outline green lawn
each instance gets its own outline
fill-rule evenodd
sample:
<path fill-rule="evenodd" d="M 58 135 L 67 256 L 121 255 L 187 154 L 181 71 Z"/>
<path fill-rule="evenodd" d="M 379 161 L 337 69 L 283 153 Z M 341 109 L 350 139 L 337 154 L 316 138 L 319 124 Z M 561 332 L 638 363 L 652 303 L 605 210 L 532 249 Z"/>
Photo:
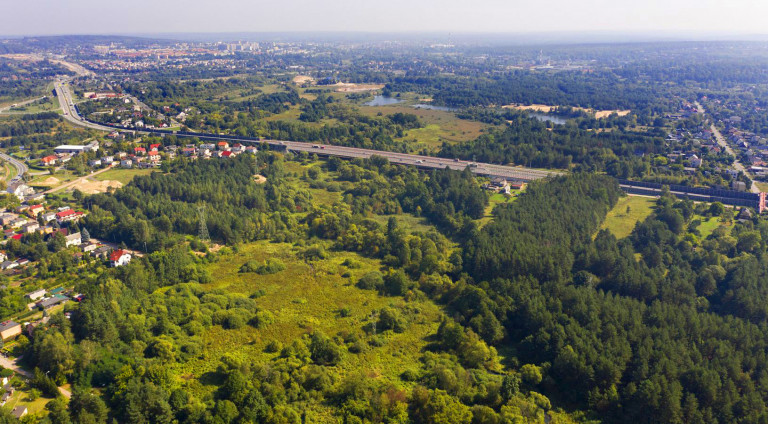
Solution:
<path fill-rule="evenodd" d="M 703 217 L 699 217 L 701 224 L 698 228 L 702 240 L 710 236 L 715 229 L 722 226 L 728 228 L 732 226 L 728 224 L 721 222 L 719 217 L 711 217 L 707 218 Z"/>
<path fill-rule="evenodd" d="M 619 239 L 629 236 L 634 228 L 637 222 L 644 220 L 651 214 L 655 205 L 656 199 L 646 197 L 634 196 L 627 196 L 619 199 L 616 205 L 607 215 L 600 229 L 608 229 Z"/>
<path fill-rule="evenodd" d="M 522 189 L 517 191 L 513 190 L 511 194 L 507 195 L 502 193 L 495 193 L 490 195 L 488 205 L 485 210 L 484 217 L 478 220 L 480 227 L 485 225 L 490 222 L 493 218 L 493 210 L 497 205 L 502 204 L 510 203 L 515 201 L 519 195 L 523 193 L 528 185 L 524 185 Z"/>
<path fill-rule="evenodd" d="M 110 181 L 112 180 L 121 182 L 124 185 L 129 183 L 136 176 L 152 174 L 153 169 L 129 169 L 115 168 L 92 177 L 94 180 L 101 181 Z"/>

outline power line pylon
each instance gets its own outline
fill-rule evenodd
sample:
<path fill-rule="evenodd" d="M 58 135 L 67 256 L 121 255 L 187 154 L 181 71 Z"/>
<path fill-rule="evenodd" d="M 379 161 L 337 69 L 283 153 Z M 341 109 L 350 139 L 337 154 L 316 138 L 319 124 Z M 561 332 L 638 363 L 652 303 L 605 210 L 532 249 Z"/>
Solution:
<path fill-rule="evenodd" d="M 207 227 L 206 220 L 206 207 L 207 206 L 203 205 L 198 206 L 199 228 L 199 233 L 198 238 L 202 241 L 207 241 L 210 239 Z"/>

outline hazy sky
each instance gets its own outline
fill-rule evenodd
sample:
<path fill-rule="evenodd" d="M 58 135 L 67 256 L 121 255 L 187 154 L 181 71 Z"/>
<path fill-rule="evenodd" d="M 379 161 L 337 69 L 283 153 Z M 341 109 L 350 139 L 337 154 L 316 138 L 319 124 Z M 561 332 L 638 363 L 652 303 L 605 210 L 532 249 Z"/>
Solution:
<path fill-rule="evenodd" d="M 768 34 L 768 0 L 332 0 L 134 0 L 126 1 L 104 0 L 0 0 L 0 35 L 153 33 L 176 32 L 277 32 L 300 31 L 443 32 L 548 32 L 557 31 L 706 32 L 750 34 Z"/>

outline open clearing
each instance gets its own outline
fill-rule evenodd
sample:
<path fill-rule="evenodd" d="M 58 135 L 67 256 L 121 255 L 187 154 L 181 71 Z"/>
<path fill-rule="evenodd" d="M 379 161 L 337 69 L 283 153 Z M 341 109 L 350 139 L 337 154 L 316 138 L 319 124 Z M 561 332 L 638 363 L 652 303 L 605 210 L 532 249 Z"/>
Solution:
<path fill-rule="evenodd" d="M 385 85 L 383 84 L 366 84 L 348 83 L 344 83 L 338 82 L 330 87 L 334 87 L 335 91 L 338 92 L 351 93 L 358 92 L 373 91 L 383 89 Z"/>
<path fill-rule="evenodd" d="M 443 312 L 431 301 L 406 301 L 401 297 L 379 296 L 375 291 L 358 289 L 354 284 L 363 274 L 381 268 L 379 261 L 346 252 L 328 252 L 328 258 L 308 263 L 298 257 L 299 251 L 290 244 L 262 241 L 241 246 L 237 253 L 225 255 L 209 266 L 210 274 L 216 276 L 213 282 L 204 286 L 210 290 L 220 289 L 249 296 L 256 292 L 263 294 L 254 299 L 261 310 L 270 312 L 274 317 L 274 322 L 260 329 L 247 326 L 234 330 L 225 330 L 218 326 L 211 327 L 203 336 L 205 346 L 200 356 L 183 365 L 182 374 L 192 377 L 187 380 L 190 390 L 197 394 L 210 393 L 215 387 L 206 376 L 215 373 L 220 358 L 225 354 L 269 364 L 280 354 L 264 352 L 268 343 L 276 341 L 284 346 L 318 329 L 331 337 L 343 334 L 356 334 L 362 341 L 370 338 L 363 329 L 373 312 L 387 306 L 401 309 L 403 316 L 407 316 L 408 330 L 402 333 L 385 332 L 378 335 L 384 343 L 378 348 L 365 343 L 362 353 L 344 352 L 339 366 L 328 368 L 338 378 L 361 373 L 369 378 L 388 382 L 405 389 L 415 383 L 404 383 L 399 376 L 403 371 L 417 368 L 421 354 L 427 345 L 427 338 L 436 332 Z M 270 275 L 237 272 L 247 260 L 263 261 L 268 258 L 277 258 L 286 265 L 286 270 Z M 331 422 L 330 410 L 318 405 L 312 413 L 315 422 Z M 344 262 L 356 264 L 349 267 Z M 338 313 L 343 309 L 349 312 Z"/>
<path fill-rule="evenodd" d="M 607 229 L 613 233 L 616 238 L 619 239 L 629 236 L 633 230 L 637 222 L 644 220 L 651 214 L 655 205 L 656 199 L 647 197 L 635 196 L 626 196 L 619 199 L 616 205 L 607 215 L 600 229 Z"/>
<path fill-rule="evenodd" d="M 543 113 L 549 113 L 556 109 L 556 106 L 538 104 L 526 105 L 513 104 L 501 106 L 504 108 L 519 110 L 525 110 Z M 571 107 L 576 110 L 581 110 L 593 114 L 598 119 L 607 117 L 615 113 L 619 116 L 626 116 L 632 111 L 628 110 L 597 110 L 589 108 Z"/>
<path fill-rule="evenodd" d="M 415 141 L 431 148 L 436 148 L 441 146 L 443 142 L 454 143 L 473 140 L 480 136 L 483 130 L 490 127 L 490 125 L 475 121 L 471 121 L 458 118 L 453 112 L 437 110 L 418 109 L 405 105 L 400 104 L 384 106 L 368 106 L 359 108 L 360 113 L 370 116 L 376 116 L 380 113 L 386 116 L 398 113 L 415 114 L 425 125 L 425 127 L 406 131 L 399 141 Z"/>
<path fill-rule="evenodd" d="M 310 76 L 302 75 L 298 75 L 293 78 L 292 82 L 298 85 L 302 85 L 306 83 L 312 83 L 314 82 L 314 78 Z"/>
<path fill-rule="evenodd" d="M 71 188 L 78 189 L 85 194 L 105 193 L 111 188 L 117 189 L 122 187 L 123 185 L 121 182 L 113 180 L 108 180 L 96 181 L 86 180 L 81 183 Z"/>
<path fill-rule="evenodd" d="M 112 169 L 92 177 L 97 181 L 109 181 L 118 182 L 122 185 L 126 185 L 136 176 L 148 175 L 152 173 L 153 169 Z"/>

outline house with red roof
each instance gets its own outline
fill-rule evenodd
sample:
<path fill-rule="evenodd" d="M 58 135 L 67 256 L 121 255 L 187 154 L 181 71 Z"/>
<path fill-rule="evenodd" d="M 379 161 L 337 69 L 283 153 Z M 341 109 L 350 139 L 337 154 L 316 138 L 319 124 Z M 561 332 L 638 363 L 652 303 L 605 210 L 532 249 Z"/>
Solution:
<path fill-rule="evenodd" d="M 159 150 L 160 146 L 159 142 L 154 144 L 150 144 L 149 147 L 150 150 Z"/>
<path fill-rule="evenodd" d="M 139 155 L 145 155 L 147 151 L 146 148 L 142 147 L 135 147 L 134 150 L 134 154 Z"/>
<path fill-rule="evenodd" d="M 66 209 L 68 210 L 61 211 L 56 214 L 56 219 L 60 224 L 66 222 L 73 221 L 78 219 L 84 215 L 83 212 L 77 212 L 71 209 Z"/>
<path fill-rule="evenodd" d="M 108 258 L 111 266 L 116 267 L 125 265 L 129 263 L 132 257 L 130 253 L 122 249 L 117 249 L 110 253 Z"/>
<path fill-rule="evenodd" d="M 48 155 L 50 156 L 46 156 L 41 159 L 41 163 L 46 166 L 55 165 L 55 164 L 58 160 L 58 156 L 54 155 Z"/>
<path fill-rule="evenodd" d="M 221 141 L 217 143 L 217 148 L 220 150 L 225 150 L 229 148 L 229 143 L 225 141 Z"/>
<path fill-rule="evenodd" d="M 29 207 L 28 211 L 29 215 L 35 217 L 41 213 L 44 212 L 45 208 L 40 204 L 36 204 Z"/>

